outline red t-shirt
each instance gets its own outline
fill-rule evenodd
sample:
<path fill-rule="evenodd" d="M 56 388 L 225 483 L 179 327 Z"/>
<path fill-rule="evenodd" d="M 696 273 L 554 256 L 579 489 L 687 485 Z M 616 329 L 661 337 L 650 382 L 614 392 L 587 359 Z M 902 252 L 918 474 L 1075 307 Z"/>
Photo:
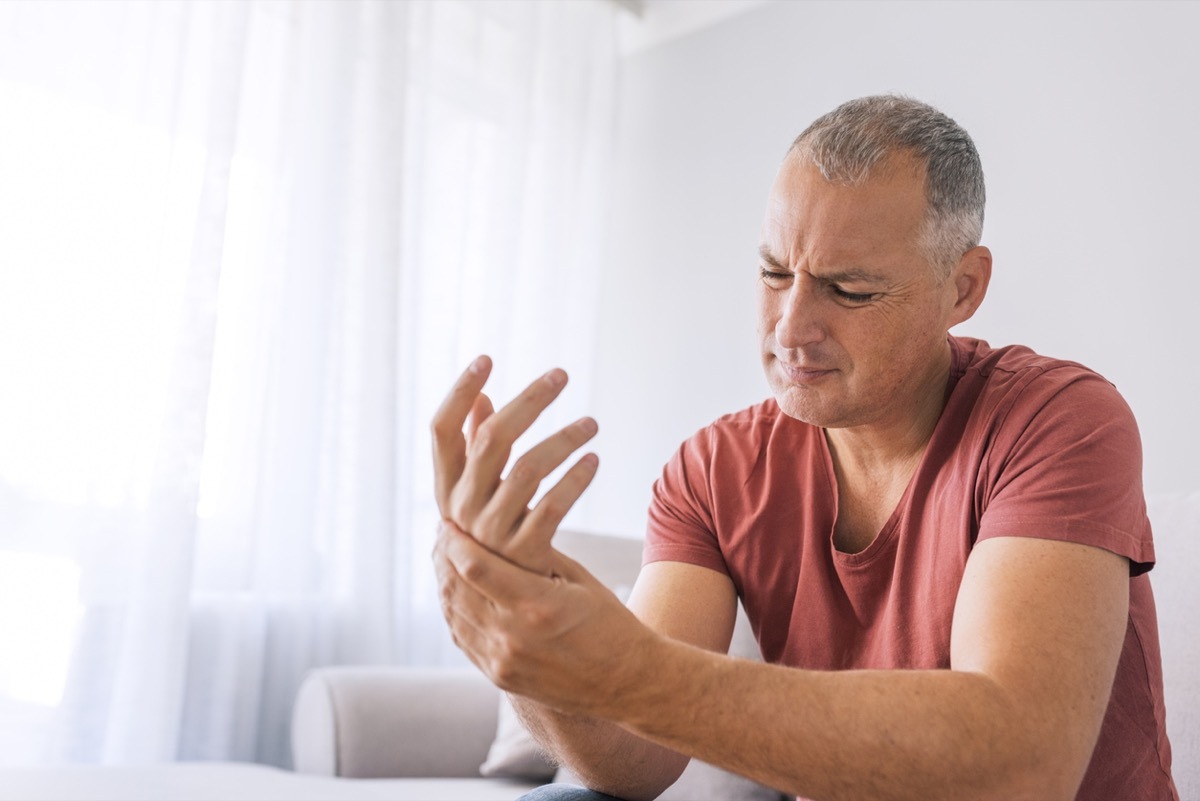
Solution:
<path fill-rule="evenodd" d="M 654 485 L 644 562 L 675 561 L 703 566 L 728 575 L 736 586 L 766 661 L 808 669 L 949 669 L 950 631 L 956 596 L 972 545 L 991 536 L 1029 536 L 1078 542 L 1110 550 L 1131 561 L 1129 622 L 1112 695 L 1093 758 L 1077 798 L 1082 801 L 1178 801 L 1170 775 L 1171 753 L 1166 734 L 1156 613 L 1147 573 L 1155 559 L 1142 490 L 1140 440 L 1133 414 L 1115 389 L 1101 377 L 1078 364 L 1044 358 L 1023 347 L 992 349 L 983 341 L 951 337 L 952 361 L 946 405 L 920 463 L 894 513 L 870 546 L 855 555 L 838 551 L 833 544 L 838 489 L 823 429 L 787 417 L 773 399 L 720 419 L 685 442 Z"/>

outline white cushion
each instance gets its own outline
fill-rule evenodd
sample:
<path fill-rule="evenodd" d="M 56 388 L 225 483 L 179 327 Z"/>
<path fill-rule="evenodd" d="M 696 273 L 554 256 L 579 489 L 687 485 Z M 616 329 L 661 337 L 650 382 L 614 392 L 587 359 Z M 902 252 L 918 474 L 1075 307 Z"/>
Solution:
<path fill-rule="evenodd" d="M 556 766 L 540 747 L 521 722 L 507 695 L 501 692 L 496 735 L 485 761 L 480 768 L 480 773 L 483 777 L 517 779 L 542 783 L 550 781 L 554 777 Z"/>

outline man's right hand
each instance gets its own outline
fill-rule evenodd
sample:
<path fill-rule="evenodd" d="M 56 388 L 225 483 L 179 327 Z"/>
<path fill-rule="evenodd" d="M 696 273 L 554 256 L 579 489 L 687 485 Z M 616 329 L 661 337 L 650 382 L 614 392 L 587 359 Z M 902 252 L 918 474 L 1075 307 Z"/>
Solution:
<path fill-rule="evenodd" d="M 596 422 L 586 417 L 558 431 L 521 456 L 504 479 L 500 477 L 515 441 L 560 393 L 566 382 L 565 372 L 552 369 L 497 413 L 482 390 L 492 367 L 489 358 L 479 357 L 458 380 L 434 417 L 432 428 L 437 500 L 444 520 L 434 554 L 444 612 L 456 643 L 495 683 L 515 692 L 514 703 L 541 743 L 590 786 L 626 798 L 654 798 L 681 774 L 688 757 L 641 738 L 606 718 L 606 703 L 629 695 L 609 687 L 646 681 L 629 651 L 648 652 L 647 643 L 662 641 L 651 632 L 716 651 L 727 649 L 736 609 L 736 590 L 728 577 L 694 565 L 655 562 L 641 571 L 627 610 L 587 572 L 550 547 L 559 523 L 593 479 L 598 461 L 591 453 L 580 458 L 531 510 L 529 505 L 542 481 L 596 434 Z"/>
<path fill-rule="evenodd" d="M 482 355 L 461 375 L 433 418 L 432 429 L 436 498 L 441 515 L 489 549 L 520 566 L 544 574 L 550 573 L 553 559 L 551 540 L 562 520 L 593 479 L 599 460 L 590 452 L 579 459 L 533 508 L 529 507 L 542 481 L 596 434 L 597 424 L 588 416 L 556 432 L 518 458 L 505 478 L 500 477 L 509 459 L 514 442 L 560 394 L 568 379 L 565 372 L 557 368 L 540 377 L 499 411 L 494 411 L 491 401 L 482 391 L 492 368 L 491 359 Z"/>

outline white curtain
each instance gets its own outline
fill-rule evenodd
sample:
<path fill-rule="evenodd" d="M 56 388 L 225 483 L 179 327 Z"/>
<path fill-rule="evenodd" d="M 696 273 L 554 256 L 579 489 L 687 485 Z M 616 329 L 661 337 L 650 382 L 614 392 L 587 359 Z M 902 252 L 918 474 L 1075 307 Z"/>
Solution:
<path fill-rule="evenodd" d="M 289 705 L 305 670 L 329 663 L 450 663 L 459 660 L 442 624 L 428 560 L 434 526 L 427 421 L 456 374 L 480 351 L 496 358 L 493 392 L 500 402 L 552 365 L 573 372 L 573 386 L 531 438 L 586 412 L 595 325 L 589 301 L 602 263 L 616 70 L 614 3 L 580 2 L 101 2 L 0 2 L 0 763 L 80 762 L 131 763 L 177 759 L 239 759 L 287 765 Z"/>

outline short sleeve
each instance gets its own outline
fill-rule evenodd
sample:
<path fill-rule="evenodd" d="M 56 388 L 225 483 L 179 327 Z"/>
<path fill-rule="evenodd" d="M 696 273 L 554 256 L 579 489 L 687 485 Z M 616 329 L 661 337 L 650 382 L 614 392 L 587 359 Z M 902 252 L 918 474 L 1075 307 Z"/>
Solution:
<path fill-rule="evenodd" d="M 684 442 L 664 468 L 662 475 L 654 484 L 648 518 L 648 524 L 643 563 L 670 561 L 694 564 L 728 575 L 729 571 L 719 545 L 712 512 L 711 486 L 708 479 L 712 458 L 711 432 L 711 428 L 702 430 Z"/>
<path fill-rule="evenodd" d="M 1000 427 L 984 472 L 992 477 L 981 519 L 978 540 L 1001 536 L 1021 536 L 1076 542 L 1108 550 L 1130 559 L 1131 576 L 1143 573 L 1152 568 L 1155 559 L 1142 488 L 1142 450 L 1134 415 L 1116 389 L 1101 377 L 1080 367 L 1068 366 L 1044 371 L 1031 380 L 1015 398 Z"/>

